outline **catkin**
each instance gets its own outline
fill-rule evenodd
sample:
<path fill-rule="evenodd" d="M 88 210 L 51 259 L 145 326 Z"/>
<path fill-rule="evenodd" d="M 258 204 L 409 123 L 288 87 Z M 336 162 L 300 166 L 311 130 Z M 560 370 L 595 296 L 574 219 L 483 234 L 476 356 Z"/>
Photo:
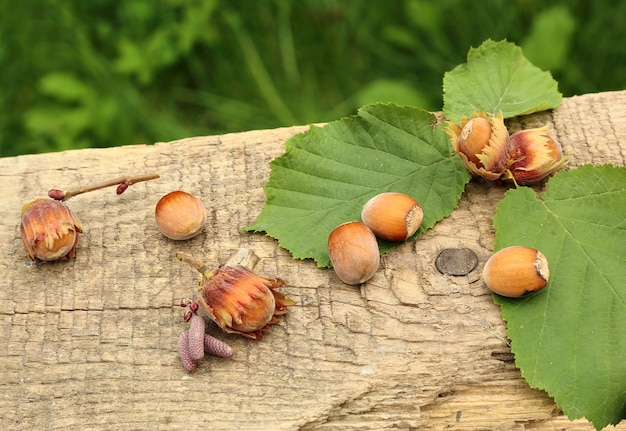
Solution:
<path fill-rule="evenodd" d="M 190 357 L 196 362 L 204 358 L 204 350 L 205 328 L 205 323 L 204 319 L 196 314 L 194 314 L 190 321 L 188 340 Z"/>
<path fill-rule="evenodd" d="M 196 362 L 191 358 L 189 350 L 189 331 L 185 331 L 180 334 L 178 342 L 178 351 L 183 367 L 189 372 L 193 371 L 196 367 Z"/>
<path fill-rule="evenodd" d="M 225 343 L 207 334 L 204 337 L 204 350 L 208 353 L 212 355 L 224 358 L 231 358 L 233 355 L 233 351 L 231 347 Z"/>

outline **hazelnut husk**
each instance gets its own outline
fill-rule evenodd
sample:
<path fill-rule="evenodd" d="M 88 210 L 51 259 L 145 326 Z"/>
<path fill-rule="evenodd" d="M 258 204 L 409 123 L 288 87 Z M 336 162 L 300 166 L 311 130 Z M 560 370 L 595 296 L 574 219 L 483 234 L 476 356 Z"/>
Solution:
<path fill-rule="evenodd" d="M 518 184 L 525 185 L 537 182 L 545 178 L 562 167 L 568 162 L 568 158 L 564 156 L 560 144 L 549 135 L 547 126 L 539 128 L 528 129 L 517 132 L 510 136 L 509 143 L 507 147 L 507 169 L 502 177 L 503 179 L 513 181 Z"/>
<path fill-rule="evenodd" d="M 287 283 L 283 280 L 278 278 L 270 279 L 257 274 L 241 265 L 225 266 L 212 271 L 206 271 L 198 297 L 198 303 L 211 319 L 225 332 L 237 334 L 253 339 L 261 339 L 272 324 L 278 323 L 278 317 L 287 313 L 287 307 L 295 303 L 276 290 Z"/>
<path fill-rule="evenodd" d="M 41 198 L 28 203 L 22 208 L 20 231 L 26 253 L 30 260 L 51 261 L 66 258 L 71 258 L 75 256 L 75 250 L 78 243 L 78 234 L 82 232 L 82 228 L 80 222 L 67 205 L 57 200 Z"/>

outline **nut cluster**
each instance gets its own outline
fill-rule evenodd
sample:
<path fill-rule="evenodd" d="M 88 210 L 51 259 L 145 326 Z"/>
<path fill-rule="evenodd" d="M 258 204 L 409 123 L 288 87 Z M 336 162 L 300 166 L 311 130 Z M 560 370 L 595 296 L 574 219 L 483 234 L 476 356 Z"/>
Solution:
<path fill-rule="evenodd" d="M 243 266 L 244 262 L 250 263 L 257 257 L 250 250 L 242 249 L 232 258 L 242 265 L 227 265 L 212 271 L 190 256 L 183 253 L 176 254 L 178 258 L 191 264 L 202 273 L 198 301 L 182 301 L 181 306 L 189 308 L 183 320 L 190 322 L 190 327 L 180 335 L 178 342 L 178 352 L 185 370 L 192 371 L 204 357 L 205 352 L 227 358 L 234 354 L 229 346 L 205 333 L 205 320 L 196 314 L 200 307 L 226 332 L 239 334 L 252 339 L 261 339 L 270 326 L 278 322 L 279 317 L 287 313 L 287 307 L 295 303 L 276 290 L 285 284 L 284 280 L 264 278 Z M 49 198 L 36 199 L 23 206 L 21 215 L 20 232 L 27 255 L 31 260 L 48 261 L 74 257 L 79 235 L 82 231 L 81 223 L 64 201 L 76 195 L 115 185 L 117 194 L 123 194 L 132 184 L 160 177 L 157 173 L 131 177 L 126 176 L 94 185 L 67 191 L 53 189 L 48 192 Z M 161 197 L 155 208 L 155 218 L 158 230 L 167 237 L 174 240 L 185 240 L 197 236 L 204 228 L 207 218 L 206 208 L 198 198 L 186 192 L 178 190 Z"/>
<path fill-rule="evenodd" d="M 183 301 L 180 306 L 189 308 L 183 319 L 190 322 L 189 330 L 182 333 L 178 343 L 178 352 L 184 368 L 188 371 L 193 371 L 205 352 L 222 357 L 232 357 L 232 349 L 220 341 L 205 334 L 204 320 L 195 314 L 201 310 L 225 332 L 240 335 L 251 339 L 260 340 L 273 324 L 278 323 L 281 316 L 287 313 L 287 307 L 295 304 L 275 289 L 286 284 L 282 279 L 271 279 L 258 275 L 248 268 L 256 264 L 258 258 L 250 249 L 242 248 L 230 258 L 225 265 L 217 269 L 211 269 L 192 256 L 182 252 L 176 254 L 177 259 L 190 265 L 203 275 L 199 284 L 197 301 Z"/>
<path fill-rule="evenodd" d="M 564 156 L 560 144 L 549 135 L 547 126 L 519 131 L 509 136 L 502 115 L 496 115 L 477 110 L 470 118 L 464 117 L 460 125 L 449 123 L 447 130 L 454 148 L 465 165 L 472 173 L 491 180 L 507 180 L 522 185 L 530 184 L 540 181 L 561 168 L 568 162 L 568 158 Z"/>
<path fill-rule="evenodd" d="M 380 254 L 376 237 L 391 241 L 404 241 L 416 233 L 423 220 L 423 209 L 415 199 L 402 193 L 386 192 L 374 196 L 364 204 L 361 214 L 361 221 L 352 221 L 341 224 L 331 232 L 328 238 L 328 253 L 333 267 L 337 275 L 344 283 L 354 285 L 363 283 L 371 278 L 379 268 L 380 262 Z"/>

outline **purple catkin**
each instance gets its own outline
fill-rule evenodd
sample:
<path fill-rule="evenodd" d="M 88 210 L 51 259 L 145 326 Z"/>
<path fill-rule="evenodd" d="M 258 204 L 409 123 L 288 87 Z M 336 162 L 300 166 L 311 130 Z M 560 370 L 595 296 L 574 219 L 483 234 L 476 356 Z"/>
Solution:
<path fill-rule="evenodd" d="M 189 372 L 193 371 L 196 367 L 196 362 L 191 358 L 189 350 L 189 331 L 185 331 L 180 334 L 177 347 L 180 359 L 184 368 Z"/>
<path fill-rule="evenodd" d="M 225 343 L 207 334 L 204 337 L 204 350 L 208 353 L 212 355 L 224 358 L 231 358 L 233 355 L 233 351 L 231 347 Z"/>
<path fill-rule="evenodd" d="M 188 340 L 190 357 L 196 362 L 204 358 L 204 349 L 205 327 L 205 321 L 201 316 L 194 314 L 191 318 L 190 323 Z"/>

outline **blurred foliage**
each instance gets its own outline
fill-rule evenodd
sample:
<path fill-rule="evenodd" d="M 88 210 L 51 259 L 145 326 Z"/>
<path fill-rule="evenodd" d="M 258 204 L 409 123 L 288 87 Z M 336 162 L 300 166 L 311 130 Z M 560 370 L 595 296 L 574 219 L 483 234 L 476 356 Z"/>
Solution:
<path fill-rule="evenodd" d="M 484 0 L 470 4 L 462 0 L 392 0 L 371 3 L 357 0 L 268 0 L 264 1 L 204 0 L 133 0 L 119 3 L 111 0 L 45 0 L 26 2 L 0 1 L 0 156 L 89 147 L 102 147 L 173 140 L 185 137 L 329 121 L 354 113 L 359 106 L 376 101 L 394 101 L 433 110 L 442 109 L 442 74 L 465 61 L 469 48 L 478 46 L 486 39 L 507 39 L 521 46 L 530 61 L 553 74 L 565 96 L 626 88 L 626 0 Z"/>

